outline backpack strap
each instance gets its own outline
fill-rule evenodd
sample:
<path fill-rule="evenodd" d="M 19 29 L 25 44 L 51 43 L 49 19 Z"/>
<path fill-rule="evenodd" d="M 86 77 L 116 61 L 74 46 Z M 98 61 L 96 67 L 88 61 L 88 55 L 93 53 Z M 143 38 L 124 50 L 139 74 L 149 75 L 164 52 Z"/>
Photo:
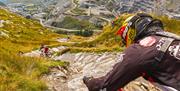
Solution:
<path fill-rule="evenodd" d="M 169 32 L 156 32 L 155 35 L 158 35 L 164 37 L 172 38 L 176 40 L 180 40 L 180 36 Z"/>
<path fill-rule="evenodd" d="M 174 38 L 170 38 L 164 37 L 160 39 L 158 45 L 157 43 L 156 47 L 159 52 L 159 53 L 155 58 L 155 60 L 158 60 L 156 61 L 161 62 L 166 52 L 170 45 L 175 39 Z"/>

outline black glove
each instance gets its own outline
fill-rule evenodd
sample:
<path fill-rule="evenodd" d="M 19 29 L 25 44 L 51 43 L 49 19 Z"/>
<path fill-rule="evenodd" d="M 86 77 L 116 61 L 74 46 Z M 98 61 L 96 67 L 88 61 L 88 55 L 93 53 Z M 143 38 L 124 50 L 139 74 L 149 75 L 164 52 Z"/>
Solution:
<path fill-rule="evenodd" d="M 87 85 L 90 80 L 93 79 L 93 76 L 87 77 L 88 76 L 84 76 L 83 79 L 84 84 L 86 84 Z"/>

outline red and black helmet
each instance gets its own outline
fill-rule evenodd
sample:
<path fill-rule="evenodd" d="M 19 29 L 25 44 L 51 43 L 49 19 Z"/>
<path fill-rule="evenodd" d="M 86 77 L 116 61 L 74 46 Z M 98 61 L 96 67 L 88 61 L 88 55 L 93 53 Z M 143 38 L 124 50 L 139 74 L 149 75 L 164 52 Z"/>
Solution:
<path fill-rule="evenodd" d="M 130 44 L 134 43 L 133 42 L 138 40 L 146 36 L 153 34 L 153 33 L 157 31 L 150 31 L 149 28 L 153 26 L 157 26 L 161 28 L 162 29 L 163 29 L 163 25 L 161 21 L 157 19 L 153 19 L 153 17 L 148 14 L 142 13 L 138 13 L 135 15 L 131 16 L 126 19 L 121 27 L 118 31 L 117 34 L 121 36 L 123 41 L 126 45 L 127 47 Z"/>

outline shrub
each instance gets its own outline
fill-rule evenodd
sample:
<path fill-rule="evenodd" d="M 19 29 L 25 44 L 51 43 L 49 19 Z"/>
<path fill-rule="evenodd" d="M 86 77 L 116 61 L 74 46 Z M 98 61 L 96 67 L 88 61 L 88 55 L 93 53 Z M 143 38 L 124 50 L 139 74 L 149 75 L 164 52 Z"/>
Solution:
<path fill-rule="evenodd" d="M 98 28 L 93 25 L 93 24 L 86 20 L 79 20 L 70 16 L 67 16 L 67 18 L 66 16 L 62 22 L 55 22 L 54 21 L 53 26 L 63 28 L 70 29 L 81 30 L 89 28 L 90 27 L 93 31 L 93 29 L 97 29 Z"/>
<path fill-rule="evenodd" d="M 93 35 L 93 31 L 91 30 L 81 30 L 74 33 L 77 35 L 79 35 L 85 37 L 89 37 Z"/>

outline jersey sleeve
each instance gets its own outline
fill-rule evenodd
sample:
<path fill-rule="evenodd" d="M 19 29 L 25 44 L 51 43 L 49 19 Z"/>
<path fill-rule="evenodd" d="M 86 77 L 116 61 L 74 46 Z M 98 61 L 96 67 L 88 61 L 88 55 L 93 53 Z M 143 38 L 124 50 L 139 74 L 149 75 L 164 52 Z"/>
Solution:
<path fill-rule="evenodd" d="M 105 76 L 100 79 L 103 79 L 102 84 L 102 88 L 106 88 L 107 90 L 108 91 L 115 91 L 119 88 L 124 86 L 130 82 L 131 81 L 142 75 L 143 72 L 150 69 L 151 68 L 152 60 L 154 56 L 153 50 L 152 50 L 149 48 L 145 48 L 137 44 L 133 44 L 133 45 L 129 47 L 123 52 L 124 56 L 123 57 L 123 61 L 116 64 L 110 72 Z"/>

